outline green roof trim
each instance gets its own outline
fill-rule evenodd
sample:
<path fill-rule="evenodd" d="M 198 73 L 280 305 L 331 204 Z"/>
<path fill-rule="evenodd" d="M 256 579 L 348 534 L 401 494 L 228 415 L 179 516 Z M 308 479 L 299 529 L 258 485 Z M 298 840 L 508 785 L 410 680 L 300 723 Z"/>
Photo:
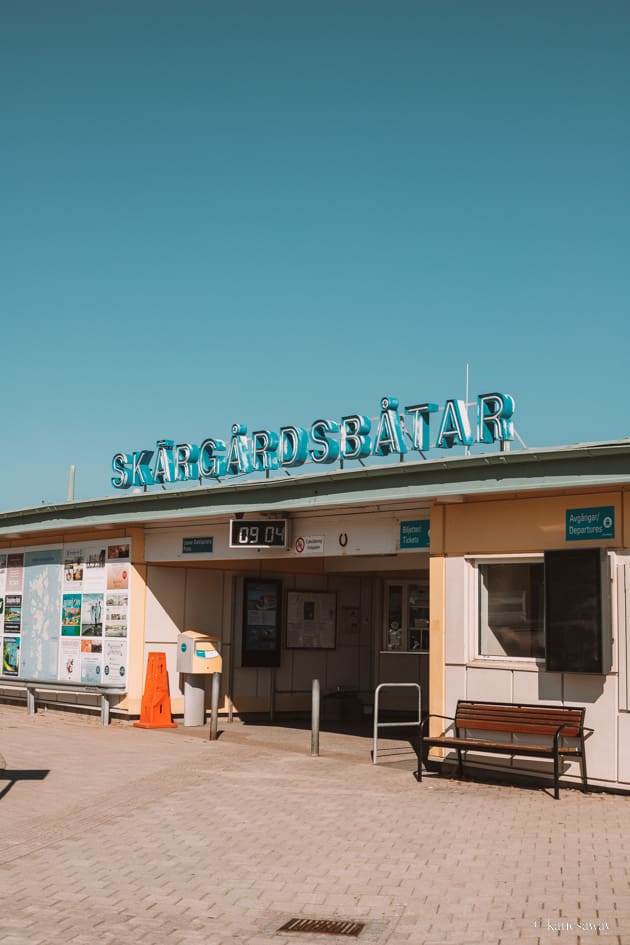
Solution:
<path fill-rule="evenodd" d="M 123 493 L 101 498 L 68 502 L 0 513 L 0 534 L 6 537 L 81 528 L 168 523 L 240 513 L 304 511 L 365 504 L 408 501 L 427 502 L 450 496 L 488 496 L 511 492 L 613 487 L 630 484 L 630 438 L 617 441 L 411 461 L 303 475 L 277 477 L 264 480 L 221 483 L 181 489 L 156 490 L 140 494 Z"/>

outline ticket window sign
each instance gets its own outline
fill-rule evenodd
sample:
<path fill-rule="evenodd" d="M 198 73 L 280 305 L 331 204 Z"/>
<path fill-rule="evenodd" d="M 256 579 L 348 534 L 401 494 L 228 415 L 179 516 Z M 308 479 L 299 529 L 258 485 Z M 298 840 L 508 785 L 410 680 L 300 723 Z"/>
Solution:
<path fill-rule="evenodd" d="M 430 546 L 430 519 L 423 520 L 400 521 L 400 536 L 399 545 L 401 550 L 408 549 L 428 549 Z"/>

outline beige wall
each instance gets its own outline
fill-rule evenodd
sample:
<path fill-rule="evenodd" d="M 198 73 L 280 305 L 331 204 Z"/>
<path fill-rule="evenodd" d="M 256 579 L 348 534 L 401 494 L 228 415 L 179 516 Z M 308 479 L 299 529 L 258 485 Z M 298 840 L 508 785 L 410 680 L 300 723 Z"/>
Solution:
<path fill-rule="evenodd" d="M 443 528 L 436 528 L 436 542 L 434 546 L 434 529 L 432 517 L 432 553 L 439 551 L 448 555 L 535 552 L 565 547 L 585 547 L 602 544 L 601 541 L 565 542 L 565 513 L 567 509 L 606 506 L 615 506 L 616 535 L 614 539 L 604 542 L 609 548 L 625 548 L 624 537 L 629 534 L 627 516 L 628 511 L 621 492 L 579 493 L 543 498 L 519 498 L 468 502 L 443 506 L 444 520 Z"/>
<path fill-rule="evenodd" d="M 575 492 L 549 497 L 529 497 L 465 502 L 435 506 L 431 521 L 431 712 L 453 716 L 458 698 L 586 706 L 586 724 L 595 730 L 587 742 L 589 782 L 630 786 L 630 715 L 627 703 L 629 637 L 628 624 L 630 573 L 630 555 L 622 554 L 630 536 L 630 502 L 625 491 L 604 492 Z M 476 658 L 477 619 L 473 556 L 536 553 L 559 548 L 577 548 L 606 545 L 612 553 L 611 567 L 614 651 L 613 670 L 606 676 L 546 673 L 543 665 L 534 661 L 484 660 Z M 565 514 L 567 509 L 609 506 L 615 507 L 615 538 L 607 541 L 565 541 Z M 477 761 L 495 766 L 519 767 L 519 763 L 507 757 L 492 759 L 480 757 Z M 544 762 L 520 762 L 527 771 L 550 770 Z M 577 780 L 580 773 L 575 763 L 564 774 Z"/>

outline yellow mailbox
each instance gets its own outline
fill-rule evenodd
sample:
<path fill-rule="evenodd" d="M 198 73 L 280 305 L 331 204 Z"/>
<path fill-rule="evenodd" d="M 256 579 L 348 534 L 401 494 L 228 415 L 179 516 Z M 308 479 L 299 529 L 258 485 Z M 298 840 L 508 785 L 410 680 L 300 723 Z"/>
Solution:
<path fill-rule="evenodd" d="M 222 657 L 216 645 L 219 641 L 217 637 L 211 636 L 192 630 L 186 630 L 178 635 L 177 662 L 177 672 L 196 675 L 205 674 L 213 674 L 222 672 Z"/>

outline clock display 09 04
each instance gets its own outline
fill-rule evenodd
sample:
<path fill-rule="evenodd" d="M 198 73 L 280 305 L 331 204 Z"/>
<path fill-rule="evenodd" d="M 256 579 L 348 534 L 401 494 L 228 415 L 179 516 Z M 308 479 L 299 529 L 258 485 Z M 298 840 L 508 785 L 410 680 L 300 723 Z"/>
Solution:
<path fill-rule="evenodd" d="M 230 521 L 230 538 L 229 547 L 234 548 L 244 547 L 273 548 L 287 548 L 287 520 L 279 520 L 248 521 L 235 519 Z"/>

